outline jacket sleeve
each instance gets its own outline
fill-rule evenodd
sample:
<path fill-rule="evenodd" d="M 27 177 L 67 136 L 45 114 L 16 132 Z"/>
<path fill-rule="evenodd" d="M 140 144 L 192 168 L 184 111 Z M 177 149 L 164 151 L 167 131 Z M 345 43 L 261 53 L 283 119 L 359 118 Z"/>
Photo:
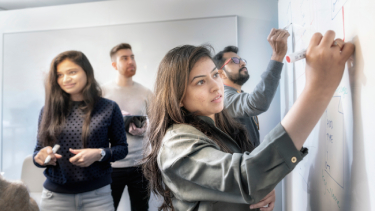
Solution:
<path fill-rule="evenodd" d="M 105 148 L 106 154 L 102 160 L 100 161 L 103 162 L 114 162 L 121 159 L 125 158 L 128 153 L 128 147 L 125 129 L 124 123 L 120 108 L 117 104 L 118 103 L 113 102 L 113 107 L 111 123 L 108 130 L 108 135 L 111 146 L 110 148 Z"/>
<path fill-rule="evenodd" d="M 261 75 L 261 81 L 257 85 L 255 89 L 252 93 L 238 93 L 234 90 L 226 89 L 225 92 L 225 107 L 229 112 L 232 117 L 255 116 L 267 111 L 271 103 L 277 89 L 283 65 L 283 63 L 271 60 L 268 65 L 267 70 Z"/>
<path fill-rule="evenodd" d="M 300 151 L 296 149 L 292 141 L 280 123 L 279 125 L 270 132 L 262 143 L 252 153 L 235 153 L 231 154 L 220 151 L 217 146 L 204 135 L 195 135 L 192 128 L 184 133 L 179 133 L 172 130 L 167 133 L 167 140 L 164 141 L 158 156 L 158 164 L 161 169 L 164 183 L 169 187 L 178 199 L 186 201 L 220 201 L 232 203 L 245 203 L 250 204 L 257 203 L 273 190 L 278 183 L 290 172 L 307 153 L 307 149 L 304 148 Z"/>

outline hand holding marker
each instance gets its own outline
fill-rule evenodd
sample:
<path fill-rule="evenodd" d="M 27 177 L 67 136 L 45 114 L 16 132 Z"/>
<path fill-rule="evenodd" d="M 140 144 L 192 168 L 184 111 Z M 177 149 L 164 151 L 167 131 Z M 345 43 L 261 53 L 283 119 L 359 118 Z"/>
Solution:
<path fill-rule="evenodd" d="M 55 147 L 52 148 L 52 152 L 55 153 L 57 152 L 60 147 L 61 146 L 57 144 L 53 146 Z M 45 164 L 49 163 L 51 159 L 50 155 L 49 154 L 46 158 L 45 163 L 44 161 Z"/>
<path fill-rule="evenodd" d="M 295 62 L 303 59 L 306 58 L 306 51 L 308 50 L 304 50 L 290 54 L 286 56 L 286 61 L 289 63 L 293 63 Z M 340 47 L 340 51 L 341 50 L 343 46 L 342 46 L 336 41 L 334 41 L 333 44 L 333 46 L 337 46 L 336 45 Z M 292 23 L 290 24 L 286 27 L 284 29 L 290 26 Z"/>
<path fill-rule="evenodd" d="M 306 58 L 306 51 L 308 50 L 302 50 L 302 51 L 290 54 L 286 56 L 286 61 L 289 63 L 293 63 L 299 60 Z M 336 41 L 334 41 L 333 45 L 336 46 L 336 45 L 340 47 L 341 50 L 342 48 L 342 46 Z"/>

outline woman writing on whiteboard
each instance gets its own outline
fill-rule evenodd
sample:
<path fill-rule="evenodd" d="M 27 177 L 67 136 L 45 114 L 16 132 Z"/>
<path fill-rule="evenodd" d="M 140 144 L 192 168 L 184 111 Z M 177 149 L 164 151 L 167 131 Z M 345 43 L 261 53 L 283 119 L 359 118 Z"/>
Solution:
<path fill-rule="evenodd" d="M 123 118 L 118 105 L 114 102 L 101 97 L 101 91 L 94 77 L 93 69 L 89 61 L 82 52 L 74 51 L 65 51 L 53 59 L 46 84 L 46 93 L 45 104 L 40 113 L 37 142 L 34 152 L 34 164 L 39 167 L 46 167 L 44 173 L 46 177 L 41 202 L 41 210 L 108 210 L 114 210 L 110 187 L 112 170 L 110 163 L 124 158 L 128 153 Z M 61 146 L 55 155 L 51 147 L 57 144 Z M 48 155 L 51 159 L 48 163 Z M 108 147 L 111 142 L 111 148 Z"/>
<path fill-rule="evenodd" d="M 244 128 L 232 120 L 223 108 L 224 88 L 217 69 L 210 56 L 210 51 L 206 47 L 184 46 L 175 48 L 168 52 L 160 64 L 154 91 L 156 96 L 149 113 L 150 123 L 150 129 L 149 136 L 151 151 L 144 160 L 144 171 L 150 181 L 151 190 L 164 198 L 164 202 L 161 206 L 162 210 L 197 210 L 201 211 L 240 210 L 247 210 L 257 208 L 268 211 L 273 209 L 272 196 L 268 195 L 274 188 L 302 159 L 307 153 L 307 149 L 302 147 L 304 142 L 324 111 L 341 79 L 346 62 L 355 47 L 349 43 L 344 44 L 342 40 L 336 40 L 342 48 L 337 45 L 332 45 L 335 35 L 334 31 L 328 31 L 324 37 L 318 33 L 313 36 L 307 51 L 306 84 L 303 92 L 283 120 L 268 134 L 260 145 L 255 150 L 246 136 Z"/>

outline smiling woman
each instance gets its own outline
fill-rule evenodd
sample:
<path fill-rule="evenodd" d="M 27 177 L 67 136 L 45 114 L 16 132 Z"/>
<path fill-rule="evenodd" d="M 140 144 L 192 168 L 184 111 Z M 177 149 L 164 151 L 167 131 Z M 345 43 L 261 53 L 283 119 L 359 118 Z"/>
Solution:
<path fill-rule="evenodd" d="M 114 210 L 110 186 L 112 169 L 110 163 L 124 158 L 128 153 L 124 124 L 121 112 L 116 103 L 101 97 L 101 90 L 94 77 L 94 71 L 89 61 L 82 52 L 74 51 L 67 51 L 58 55 L 52 62 L 46 85 L 46 94 L 45 105 L 40 112 L 37 142 L 34 152 L 34 162 L 37 167 L 46 168 L 44 173 L 46 177 L 42 194 L 41 210 L 74 210 L 78 209 L 83 210 Z M 51 147 L 57 143 L 61 146 L 57 154 L 53 153 Z M 50 161 L 45 163 L 47 156 L 51 157 Z"/>
<path fill-rule="evenodd" d="M 70 60 L 68 59 L 67 59 L 58 64 L 57 69 L 57 81 L 62 90 L 69 94 L 70 94 L 71 99 L 74 101 L 82 101 L 83 99 L 82 91 L 84 87 L 87 83 L 87 77 L 85 72 L 81 67 Z"/>

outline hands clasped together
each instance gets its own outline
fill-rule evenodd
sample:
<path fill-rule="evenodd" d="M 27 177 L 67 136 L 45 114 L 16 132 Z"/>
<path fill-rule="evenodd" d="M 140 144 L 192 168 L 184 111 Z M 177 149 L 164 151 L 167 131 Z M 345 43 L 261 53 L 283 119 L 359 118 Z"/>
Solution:
<path fill-rule="evenodd" d="M 130 123 L 129 126 L 129 132 L 131 135 L 138 136 L 143 136 L 145 133 L 147 129 L 147 121 L 142 127 L 138 128 L 134 123 Z M 122 110 L 121 111 L 123 116 L 126 116 L 131 115 L 129 112 Z"/>

